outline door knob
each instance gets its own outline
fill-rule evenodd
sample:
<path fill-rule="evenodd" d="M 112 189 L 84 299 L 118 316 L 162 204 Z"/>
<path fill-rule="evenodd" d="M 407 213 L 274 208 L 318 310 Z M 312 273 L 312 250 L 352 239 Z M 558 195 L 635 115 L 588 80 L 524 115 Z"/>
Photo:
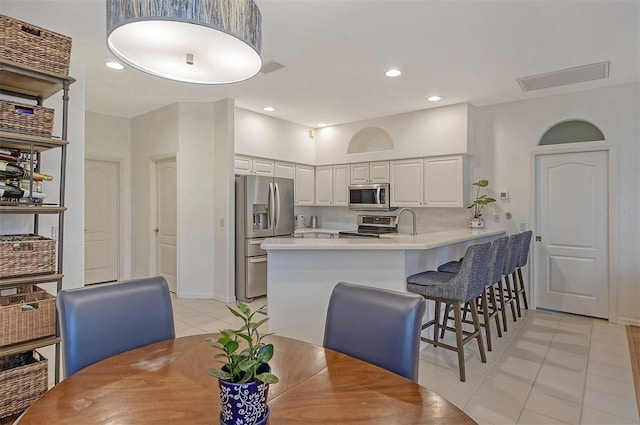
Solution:
<path fill-rule="evenodd" d="M 153 231 L 156 233 L 160 232 L 159 231 L 159 229 L 157 226 L 156 229 L 155 227 Z"/>

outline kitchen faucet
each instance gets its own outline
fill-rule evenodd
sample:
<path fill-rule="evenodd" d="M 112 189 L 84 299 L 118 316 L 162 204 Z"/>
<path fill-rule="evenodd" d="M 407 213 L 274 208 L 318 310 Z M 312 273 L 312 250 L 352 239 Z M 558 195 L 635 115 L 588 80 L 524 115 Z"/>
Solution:
<path fill-rule="evenodd" d="M 416 216 L 415 211 L 409 208 L 401 208 L 398 212 L 396 218 L 397 216 L 397 221 L 399 221 L 400 215 L 405 211 L 409 211 L 412 215 L 412 231 L 411 235 L 413 235 L 413 236 L 417 235 L 416 224 Z"/>

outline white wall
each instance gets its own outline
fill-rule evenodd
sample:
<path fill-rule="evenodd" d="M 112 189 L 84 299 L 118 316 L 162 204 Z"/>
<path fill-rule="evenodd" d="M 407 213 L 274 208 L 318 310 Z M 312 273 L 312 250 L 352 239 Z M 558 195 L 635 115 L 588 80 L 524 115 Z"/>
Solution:
<path fill-rule="evenodd" d="M 640 86 L 636 83 L 618 86 L 476 108 L 475 137 L 478 148 L 473 160 L 472 180 L 488 178 L 494 191 L 510 191 L 509 201 L 499 201 L 494 208 L 501 213 L 502 223 L 510 233 L 518 231 L 518 223 L 526 223 L 528 229 L 534 225 L 532 214 L 532 154 L 543 134 L 556 123 L 570 119 L 581 119 L 593 123 L 603 131 L 607 144 L 614 145 L 615 167 L 610 171 L 613 179 L 611 198 L 610 231 L 613 256 L 609 262 L 617 292 L 615 302 L 617 306 L 617 322 L 640 324 L 640 294 L 638 280 L 640 273 L 640 250 L 637 242 L 640 238 L 640 193 L 638 186 L 640 175 L 638 164 L 640 159 L 638 117 L 640 113 L 639 101 Z M 508 211 L 513 214 L 513 220 L 506 220 L 503 214 Z M 603 214 L 607 213 L 603 205 Z M 595 147 L 599 142 L 592 142 Z"/>
<path fill-rule="evenodd" d="M 140 116 L 133 119 L 131 125 L 131 214 L 132 220 L 131 243 L 131 278 L 140 278 L 156 275 L 155 262 L 155 237 L 153 230 L 156 226 L 156 219 L 154 215 L 154 199 L 155 161 L 176 156 L 178 149 L 179 132 L 178 105 L 174 104 Z"/>
<path fill-rule="evenodd" d="M 131 119 L 122 118 L 88 111 L 85 114 L 85 159 L 117 162 L 120 167 L 120 217 L 119 276 L 121 280 L 129 279 L 131 275 L 131 166 Z"/>
<path fill-rule="evenodd" d="M 315 165 L 325 165 L 343 163 L 351 163 L 428 156 L 469 153 L 472 147 L 468 139 L 468 126 L 469 118 L 473 113 L 473 107 L 465 103 L 377 118 L 317 129 L 315 138 L 316 144 Z M 395 148 L 391 151 L 370 152 L 357 154 L 347 154 L 348 147 L 352 137 L 359 131 L 368 127 L 379 127 L 385 130 L 392 138 Z"/>
<path fill-rule="evenodd" d="M 315 156 L 316 146 L 313 139 L 309 137 L 309 128 L 293 123 L 243 109 L 235 108 L 235 154 L 281 160 L 280 161 L 309 164 L 314 164 L 316 160 Z"/>

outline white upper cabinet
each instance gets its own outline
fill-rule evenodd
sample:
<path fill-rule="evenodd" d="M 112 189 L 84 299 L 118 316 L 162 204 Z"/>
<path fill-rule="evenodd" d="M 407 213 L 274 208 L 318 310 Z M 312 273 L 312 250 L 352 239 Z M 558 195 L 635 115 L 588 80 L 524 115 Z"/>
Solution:
<path fill-rule="evenodd" d="M 465 207 L 467 187 L 464 158 L 463 156 L 452 156 L 448 157 L 424 158 L 424 205 L 427 207 Z"/>
<path fill-rule="evenodd" d="M 257 175 L 274 176 L 274 160 L 269 160 L 254 158 L 253 161 L 253 173 Z"/>
<path fill-rule="evenodd" d="M 265 159 L 247 157 L 243 156 L 235 155 L 234 160 L 234 174 L 254 174 L 259 175 L 274 176 L 274 161 Z"/>
<path fill-rule="evenodd" d="M 390 205 L 396 207 L 419 207 L 423 206 L 423 158 L 393 161 L 390 162 L 390 197 Z"/>
<path fill-rule="evenodd" d="M 252 158 L 235 155 L 234 160 L 234 170 L 235 174 L 251 174 L 253 169 L 252 164 Z"/>
<path fill-rule="evenodd" d="M 333 195 L 334 199 L 333 205 L 342 206 L 348 206 L 348 189 L 350 178 L 350 169 L 349 165 L 337 165 L 333 167 Z"/>
<path fill-rule="evenodd" d="M 369 163 L 360 163 L 358 164 L 351 164 L 350 169 L 351 179 L 350 177 L 351 184 L 363 184 L 368 183 L 369 177 Z"/>
<path fill-rule="evenodd" d="M 276 161 L 275 164 L 275 177 L 295 179 L 295 164 L 291 163 L 280 162 Z"/>
<path fill-rule="evenodd" d="M 466 173 L 465 160 L 463 155 L 455 156 L 411 159 L 407 160 L 391 161 L 391 205 L 397 207 L 412 207 L 457 208 L 465 206 L 468 183 Z"/>
<path fill-rule="evenodd" d="M 369 182 L 374 183 L 389 183 L 390 179 L 389 161 L 382 161 L 378 162 L 373 162 L 369 164 Z"/>
<path fill-rule="evenodd" d="M 315 168 L 315 204 L 324 206 L 333 205 L 333 166 L 322 166 Z"/>
<path fill-rule="evenodd" d="M 295 205 L 314 205 L 315 181 L 315 167 L 306 165 L 296 164 L 295 169 Z"/>
<path fill-rule="evenodd" d="M 387 183 L 390 181 L 389 168 L 389 161 L 378 161 L 380 162 L 363 163 L 351 164 L 350 166 L 351 180 L 350 178 L 351 184 L 382 183 Z"/>

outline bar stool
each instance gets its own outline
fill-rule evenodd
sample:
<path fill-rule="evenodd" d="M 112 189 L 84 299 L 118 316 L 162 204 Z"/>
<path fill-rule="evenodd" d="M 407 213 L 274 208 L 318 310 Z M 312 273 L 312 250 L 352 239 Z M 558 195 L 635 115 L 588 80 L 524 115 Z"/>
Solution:
<path fill-rule="evenodd" d="M 428 271 L 412 275 L 407 278 L 407 291 L 420 294 L 426 299 L 435 301 L 435 318 L 422 325 L 423 330 L 434 325 L 434 334 L 433 339 L 421 336 L 421 340 L 430 344 L 457 352 L 460 376 L 460 380 L 464 382 L 466 378 L 464 358 L 464 345 L 475 339 L 477 343 L 482 363 L 486 363 L 486 356 L 482 339 L 476 303 L 472 301 L 481 295 L 484 290 L 487 279 L 488 260 L 490 251 L 491 243 L 473 245 L 468 248 L 463 259 L 460 271 L 456 274 L 434 271 Z M 448 328 L 456 333 L 456 346 L 439 341 L 440 313 L 441 303 L 448 304 L 454 313 L 454 328 Z M 473 332 L 463 330 L 461 306 L 470 301 L 470 305 L 473 327 Z"/>
<path fill-rule="evenodd" d="M 507 322 L 506 313 L 507 305 L 510 307 L 512 315 L 513 321 L 517 322 L 516 309 L 516 297 L 514 297 L 515 293 L 511 285 L 510 276 L 515 272 L 518 258 L 521 239 L 521 233 L 509 236 L 503 271 L 503 277 L 498 284 L 499 288 L 499 296 L 500 306 L 503 322 L 503 327 L 504 331 L 507 331 Z"/>
<path fill-rule="evenodd" d="M 521 268 L 525 266 L 527 263 L 532 235 L 533 232 L 531 230 L 523 232 L 519 253 L 517 264 L 517 268 L 518 286 L 516 293 L 516 297 L 522 296 L 522 299 L 525 309 L 528 309 L 528 305 L 524 282 L 522 273 Z"/>
<path fill-rule="evenodd" d="M 480 325 L 485 328 L 485 332 L 487 341 L 487 350 L 492 351 L 491 333 L 490 324 L 492 319 L 494 319 L 498 336 L 502 338 L 502 330 L 500 321 L 495 288 L 502 278 L 502 274 L 507 247 L 509 237 L 502 237 L 493 241 L 489 255 L 487 276 L 488 274 L 488 279 L 483 292 L 481 296 L 475 300 L 479 308 L 478 313 L 482 315 L 484 320 Z M 461 261 L 452 261 L 438 267 L 438 272 L 457 273 L 460 269 Z M 443 319 L 443 327 L 440 336 L 442 338 L 446 329 L 446 321 L 451 319 L 447 309 Z M 464 318 L 469 309 L 468 302 L 464 308 L 463 322 L 468 323 Z"/>

